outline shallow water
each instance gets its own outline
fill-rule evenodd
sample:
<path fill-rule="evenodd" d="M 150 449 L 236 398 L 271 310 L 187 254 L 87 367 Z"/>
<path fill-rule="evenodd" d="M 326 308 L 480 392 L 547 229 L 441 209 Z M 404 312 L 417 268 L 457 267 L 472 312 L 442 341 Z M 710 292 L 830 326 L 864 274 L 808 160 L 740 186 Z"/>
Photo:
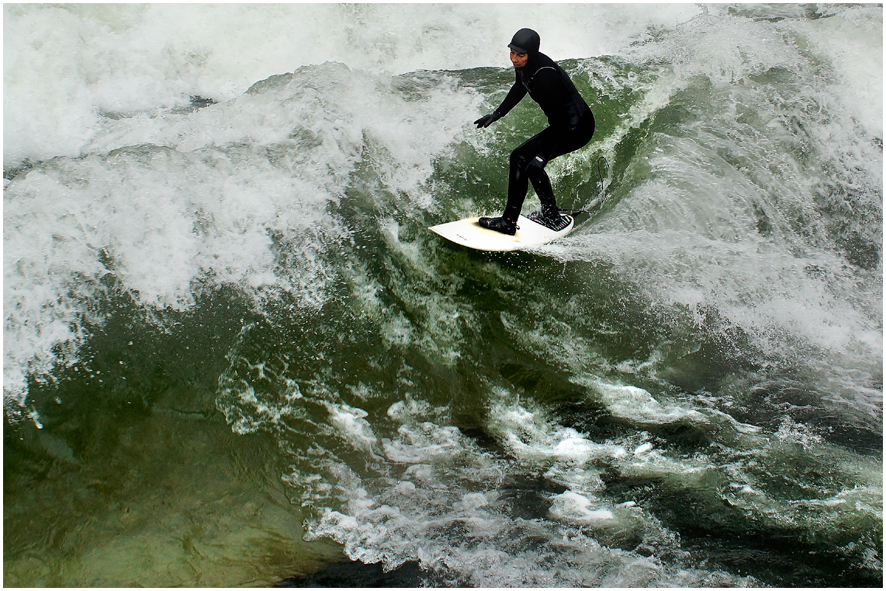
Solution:
<path fill-rule="evenodd" d="M 469 123 L 498 104 L 514 77 L 492 39 L 506 40 L 523 24 L 497 5 L 4 6 L 4 410 L 4 583 L 17 586 L 261 586 L 306 574 L 347 587 L 390 572 L 389 585 L 526 586 L 880 586 L 882 578 L 882 79 L 882 12 L 880 6 L 558 6 L 533 16 L 546 52 L 563 63 L 594 110 L 599 127 L 591 145 L 548 166 L 561 206 L 591 209 L 568 238 L 529 252 L 487 255 L 446 244 L 425 229 L 444 220 L 495 212 L 503 205 L 508 151 L 545 123 L 529 102 L 485 131 Z M 335 566 L 344 559 L 382 566 L 381 574 Z M 293 48 L 291 26 L 315 43 Z M 65 92 L 37 92 L 50 80 Z"/>

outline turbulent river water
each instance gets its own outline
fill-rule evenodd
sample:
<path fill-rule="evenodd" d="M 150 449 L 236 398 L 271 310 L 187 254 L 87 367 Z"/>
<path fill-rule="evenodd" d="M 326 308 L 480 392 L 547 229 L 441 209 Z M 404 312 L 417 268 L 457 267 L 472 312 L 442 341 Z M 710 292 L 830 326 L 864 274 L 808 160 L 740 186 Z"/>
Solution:
<path fill-rule="evenodd" d="M 4 584 L 16 586 L 224 586 L 315 582 L 361 587 L 369 574 L 384 586 L 880 586 L 882 582 L 882 391 L 883 11 L 879 5 L 41 5 L 4 4 Z M 595 113 L 598 131 L 589 146 L 548 166 L 561 207 L 589 209 L 569 238 L 527 252 L 494 254 L 459 249 L 427 231 L 428 225 L 502 210 L 509 151 L 546 124 L 530 99 L 485 131 L 470 123 L 497 106 L 513 81 L 506 46 L 515 30 L 527 26 L 540 32 L 543 51 L 563 64 Z"/>

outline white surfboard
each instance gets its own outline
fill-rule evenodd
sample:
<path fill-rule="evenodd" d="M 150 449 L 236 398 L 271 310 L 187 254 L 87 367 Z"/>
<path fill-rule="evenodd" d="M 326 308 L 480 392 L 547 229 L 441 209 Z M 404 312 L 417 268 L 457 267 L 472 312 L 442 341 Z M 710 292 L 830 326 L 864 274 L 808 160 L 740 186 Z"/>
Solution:
<path fill-rule="evenodd" d="M 574 226 L 573 218 L 564 214 L 563 217 L 569 220 L 569 225 L 559 231 L 555 231 L 539 223 L 521 215 L 518 219 L 518 228 L 515 235 L 511 236 L 481 227 L 478 222 L 479 217 L 473 217 L 429 227 L 431 231 L 457 244 L 477 250 L 502 252 L 518 250 L 547 243 L 570 234 Z"/>

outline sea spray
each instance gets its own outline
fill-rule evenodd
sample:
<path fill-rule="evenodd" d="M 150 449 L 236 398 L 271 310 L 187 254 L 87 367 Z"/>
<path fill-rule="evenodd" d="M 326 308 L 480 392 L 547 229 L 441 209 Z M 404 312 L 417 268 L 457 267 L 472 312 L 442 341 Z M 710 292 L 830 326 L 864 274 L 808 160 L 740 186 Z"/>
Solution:
<path fill-rule="evenodd" d="M 640 7 L 585 6 L 525 7 L 511 15 L 494 6 L 401 4 L 397 6 L 333 4 L 310 6 L 300 4 L 265 6 L 235 5 L 193 6 L 168 4 L 146 5 L 75 4 L 46 7 L 8 3 L 4 8 L 5 82 L 4 168 L 10 168 L 24 161 L 41 161 L 58 155 L 75 156 L 98 132 L 104 118 L 188 106 L 195 95 L 221 102 L 237 98 L 255 82 L 305 66 L 335 61 L 364 72 L 401 74 L 418 70 L 458 70 L 492 65 L 507 66 L 506 38 L 530 20 L 541 33 L 551 56 L 562 59 L 614 52 L 651 28 L 672 25 L 699 12 L 695 6 L 675 5 L 652 14 Z"/>
<path fill-rule="evenodd" d="M 188 113 L 143 114 L 120 120 L 107 120 L 102 136 L 84 148 L 93 154 L 79 159 L 59 158 L 39 166 L 6 187 L 5 195 L 7 332 L 18 346 L 7 348 L 5 391 L 22 401 L 26 371 L 45 377 L 56 362 L 70 365 L 74 359 L 84 305 L 105 293 L 108 278 L 147 308 L 185 310 L 194 302 L 192 289 L 201 284 L 236 284 L 260 299 L 278 290 L 294 294 L 300 305 L 321 306 L 335 273 L 324 261 L 325 249 L 350 241 L 350 233 L 328 209 L 346 197 L 346 187 L 357 166 L 371 162 L 386 189 L 396 193 L 415 190 L 432 171 L 434 158 L 451 140 L 448 130 L 464 130 L 463 122 L 452 122 L 447 115 L 457 103 L 470 110 L 477 101 L 475 93 L 459 90 L 443 75 L 418 102 L 409 96 L 414 90 L 397 79 L 354 73 L 341 64 L 304 67 L 294 74 L 274 78 L 254 86 L 239 99 Z M 426 198 L 415 205 L 433 207 L 433 200 Z M 55 226 L 52 236 L 37 230 Z M 407 103 L 410 117 L 400 118 Z M 64 355 L 50 353 L 58 346 Z"/>

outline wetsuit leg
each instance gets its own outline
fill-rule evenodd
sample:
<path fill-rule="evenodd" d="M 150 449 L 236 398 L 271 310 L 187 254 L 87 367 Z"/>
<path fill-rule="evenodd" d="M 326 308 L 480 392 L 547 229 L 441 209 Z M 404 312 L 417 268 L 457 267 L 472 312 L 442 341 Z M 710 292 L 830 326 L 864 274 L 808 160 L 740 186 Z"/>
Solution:
<path fill-rule="evenodd" d="M 512 152 L 510 159 L 510 166 L 507 204 L 503 216 L 510 221 L 515 223 L 522 209 L 530 181 L 542 204 L 543 211 L 557 212 L 556 204 L 550 180 L 543 167 L 532 166 L 531 161 L 539 155 L 546 163 L 555 158 L 579 149 L 589 142 L 595 131 L 595 122 L 592 114 L 588 113 L 583 119 L 580 127 L 574 131 L 559 131 L 549 127 L 525 142 Z"/>
<path fill-rule="evenodd" d="M 549 212 L 554 213 L 558 212 L 550 179 L 543 168 L 533 166 L 529 168 L 529 177 L 535 191 L 541 203 L 543 213 L 547 216 Z"/>
<path fill-rule="evenodd" d="M 533 158 L 546 151 L 545 147 L 550 148 L 555 146 L 557 142 L 556 133 L 550 126 L 522 144 L 511 153 L 510 158 L 508 193 L 507 203 L 503 216 L 511 222 L 516 222 L 526 196 L 531 177 L 538 177 L 538 173 L 532 174 L 532 169 L 539 170 L 544 177 L 548 177 L 542 170 L 530 165 Z M 535 188 L 539 179 L 533 178 L 532 181 Z M 547 185 L 551 185 L 549 179 Z M 552 191 L 549 196 L 553 196 Z"/>

